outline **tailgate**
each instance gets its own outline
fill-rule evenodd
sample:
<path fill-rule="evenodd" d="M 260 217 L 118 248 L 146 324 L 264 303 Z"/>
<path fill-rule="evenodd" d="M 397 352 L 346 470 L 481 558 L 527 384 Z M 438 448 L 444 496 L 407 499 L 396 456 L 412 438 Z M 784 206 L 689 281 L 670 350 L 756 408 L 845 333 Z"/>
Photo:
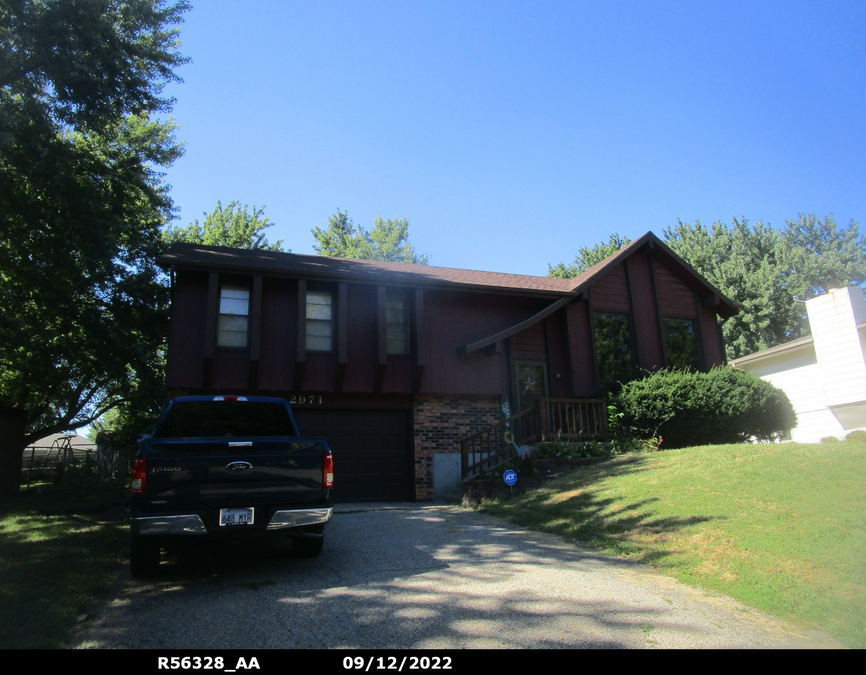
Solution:
<path fill-rule="evenodd" d="M 151 439 L 143 455 L 147 458 L 146 490 L 143 501 L 149 505 L 159 505 L 160 510 L 169 509 L 246 506 L 315 503 L 323 501 L 323 443 L 321 439 L 260 437 L 254 438 L 224 437 L 217 439 Z"/>

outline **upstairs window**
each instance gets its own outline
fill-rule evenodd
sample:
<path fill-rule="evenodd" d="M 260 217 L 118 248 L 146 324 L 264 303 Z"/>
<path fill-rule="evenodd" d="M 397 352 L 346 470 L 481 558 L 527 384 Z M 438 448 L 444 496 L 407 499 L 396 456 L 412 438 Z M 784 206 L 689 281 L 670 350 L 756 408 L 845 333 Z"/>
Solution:
<path fill-rule="evenodd" d="M 406 299 L 398 296 L 387 296 L 385 303 L 386 329 L 386 348 L 388 356 L 405 356 L 410 354 L 410 326 Z"/>
<path fill-rule="evenodd" d="M 595 343 L 599 375 L 602 382 L 608 383 L 619 382 L 625 383 L 633 378 L 633 362 L 631 333 L 628 316 L 624 314 L 606 313 L 594 312 Z"/>
<path fill-rule="evenodd" d="M 679 369 L 693 369 L 697 370 L 699 366 L 698 362 L 694 319 L 679 319 L 663 318 L 663 327 L 666 344 L 669 367 Z"/>
<path fill-rule="evenodd" d="M 332 294 L 325 291 L 308 291 L 306 303 L 306 351 L 329 352 L 333 351 L 334 319 Z"/>
<path fill-rule="evenodd" d="M 250 293 L 249 288 L 242 286 L 225 285 L 221 287 L 220 298 L 217 347 L 244 348 L 248 347 L 249 321 L 249 307 Z"/>

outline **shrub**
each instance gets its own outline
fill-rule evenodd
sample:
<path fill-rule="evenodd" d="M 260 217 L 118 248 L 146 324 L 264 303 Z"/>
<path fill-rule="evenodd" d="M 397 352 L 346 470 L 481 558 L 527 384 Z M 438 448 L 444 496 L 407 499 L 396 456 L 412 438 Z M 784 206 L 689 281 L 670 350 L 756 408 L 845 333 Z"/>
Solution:
<path fill-rule="evenodd" d="M 866 430 L 856 430 L 851 432 L 845 436 L 845 442 L 866 442 Z"/>
<path fill-rule="evenodd" d="M 611 449 L 609 445 L 598 441 L 589 441 L 567 442 L 558 439 L 554 441 L 541 443 L 537 445 L 533 456 L 538 459 L 575 458 L 589 458 L 611 455 Z"/>
<path fill-rule="evenodd" d="M 771 440 L 796 426 L 796 416 L 788 398 L 782 391 L 751 374 L 731 368 L 721 367 L 704 373 L 687 370 L 662 370 L 626 384 L 613 402 L 623 414 L 623 425 L 642 438 L 664 437 L 664 447 L 673 448 L 708 444 L 742 442 L 750 439 Z"/>

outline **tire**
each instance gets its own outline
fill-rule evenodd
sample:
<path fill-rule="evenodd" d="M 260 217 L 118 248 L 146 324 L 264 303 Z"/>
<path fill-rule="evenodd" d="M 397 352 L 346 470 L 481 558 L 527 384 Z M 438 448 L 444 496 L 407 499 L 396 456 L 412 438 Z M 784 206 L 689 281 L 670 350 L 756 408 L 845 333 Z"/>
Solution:
<path fill-rule="evenodd" d="M 159 568 L 160 556 L 160 543 L 158 539 L 154 537 L 149 537 L 133 536 L 131 541 L 130 550 L 130 571 L 132 576 L 136 578 L 142 578 L 152 576 L 156 574 Z"/>
<path fill-rule="evenodd" d="M 324 533 L 320 536 L 307 538 L 303 537 L 295 538 L 293 542 L 293 552 L 300 557 L 309 558 L 317 557 L 321 552 L 323 548 L 324 538 Z"/>

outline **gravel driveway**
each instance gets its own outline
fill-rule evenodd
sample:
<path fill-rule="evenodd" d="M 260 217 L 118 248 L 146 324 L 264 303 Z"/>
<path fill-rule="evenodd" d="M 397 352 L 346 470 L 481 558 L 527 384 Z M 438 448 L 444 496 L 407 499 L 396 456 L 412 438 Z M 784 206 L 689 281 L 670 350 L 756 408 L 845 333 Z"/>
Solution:
<path fill-rule="evenodd" d="M 697 591 L 631 563 L 611 559 L 563 542 L 559 537 L 528 531 L 491 517 L 455 507 L 410 505 L 340 505 L 329 525 L 323 554 L 317 559 L 299 559 L 287 554 L 290 547 L 270 547 L 182 556 L 173 566 L 164 565 L 159 578 L 147 583 L 132 580 L 125 567 L 116 598 L 82 628 L 75 647 L 187 649 L 338 648 L 775 648 L 839 647 L 830 637 L 802 633 L 775 619 L 746 608 L 732 600 Z"/>

